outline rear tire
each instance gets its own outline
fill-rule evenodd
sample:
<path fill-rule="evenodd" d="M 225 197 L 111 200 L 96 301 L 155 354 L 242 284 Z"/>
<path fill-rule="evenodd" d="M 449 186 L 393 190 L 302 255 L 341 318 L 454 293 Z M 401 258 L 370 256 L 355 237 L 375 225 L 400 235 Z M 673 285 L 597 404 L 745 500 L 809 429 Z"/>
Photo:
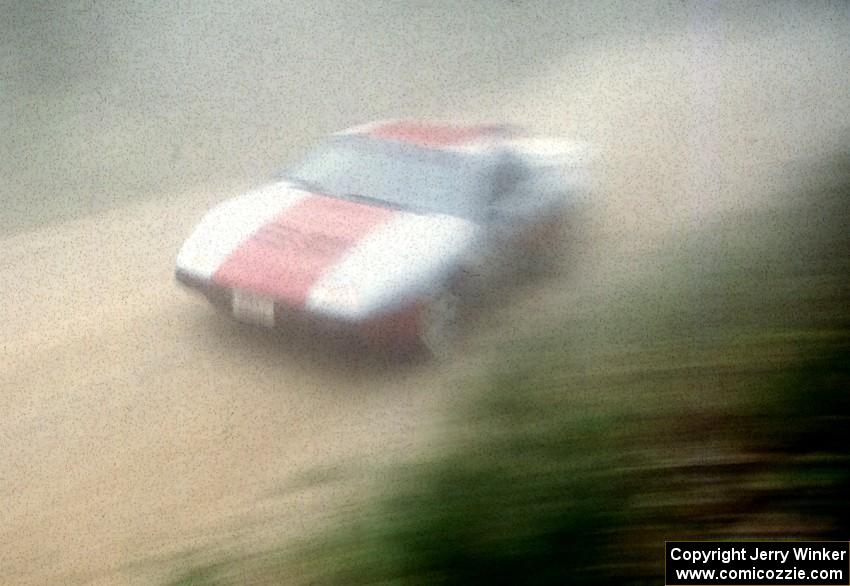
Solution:
<path fill-rule="evenodd" d="M 433 296 L 429 304 L 423 312 L 420 324 L 420 342 L 431 357 L 441 361 L 449 359 L 454 353 L 457 347 L 459 339 L 459 325 L 461 314 L 461 306 L 460 299 L 451 289 L 443 289 Z"/>

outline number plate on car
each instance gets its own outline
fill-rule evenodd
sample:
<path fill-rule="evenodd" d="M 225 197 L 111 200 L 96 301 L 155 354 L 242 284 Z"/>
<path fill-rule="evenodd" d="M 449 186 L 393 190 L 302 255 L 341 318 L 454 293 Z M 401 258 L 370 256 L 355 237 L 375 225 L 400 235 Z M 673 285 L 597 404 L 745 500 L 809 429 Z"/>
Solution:
<path fill-rule="evenodd" d="M 258 295 L 249 292 L 237 290 L 233 292 L 232 305 L 233 316 L 238 320 L 249 323 L 270 327 L 274 326 L 275 322 L 274 315 L 274 302 L 272 299 Z"/>

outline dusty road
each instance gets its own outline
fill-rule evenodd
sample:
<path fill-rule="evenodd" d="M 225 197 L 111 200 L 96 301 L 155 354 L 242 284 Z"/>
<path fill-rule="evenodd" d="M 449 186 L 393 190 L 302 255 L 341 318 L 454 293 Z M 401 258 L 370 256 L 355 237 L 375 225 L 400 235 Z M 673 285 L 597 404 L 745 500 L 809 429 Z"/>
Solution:
<path fill-rule="evenodd" d="M 470 355 L 444 367 L 383 368 L 372 360 L 345 360 L 216 317 L 204 304 L 174 287 L 171 272 L 176 248 L 207 205 L 242 190 L 322 132 L 378 116 L 413 114 L 503 118 L 580 136 L 598 145 L 597 194 L 582 252 L 570 255 L 569 279 L 518 300 L 505 315 L 565 316 L 581 307 L 570 300 L 607 294 L 653 264 L 652 250 L 728 213 L 753 205 L 779 205 L 767 196 L 785 180 L 785 164 L 826 152 L 850 119 L 847 5 L 822 6 L 818 13 L 757 7 L 742 16 L 711 6 L 623 17 L 615 8 L 588 13 L 586 28 L 576 25 L 583 12 L 532 2 L 475 6 L 449 22 L 436 7 L 413 12 L 319 8 L 293 23 L 253 5 L 219 14 L 158 8 L 150 15 L 114 11 L 99 25 L 83 12 L 66 15 L 69 29 L 52 40 L 68 55 L 88 33 L 103 33 L 93 44 L 105 58 L 49 60 L 56 46 L 38 47 L 25 31 L 43 31 L 46 16 L 15 15 L 27 28 L 16 39 L 42 70 L 25 75 L 19 59 L 5 57 L 13 78 L 32 82 L 4 105 L 12 123 L 4 146 L 4 234 L 0 254 L 0 584 L 150 583 L 171 555 L 226 540 L 262 542 L 270 527 L 295 534 L 345 500 L 346 495 L 287 489 L 309 470 L 344 465 L 364 469 L 416 447 L 491 338 L 506 335 L 513 326 L 484 324 Z M 336 58 L 329 75 L 317 75 L 308 43 Z M 202 53 L 194 65 L 168 57 Z M 63 76 L 76 67 L 80 78 L 74 85 Z M 287 66 L 272 67 L 284 54 Z"/>
<path fill-rule="evenodd" d="M 163 552 L 224 531 L 249 529 L 287 513 L 286 507 L 302 510 L 308 502 L 281 503 L 273 496 L 290 485 L 304 465 L 334 466 L 361 454 L 380 462 L 385 451 L 404 450 L 408 427 L 431 409 L 433 377 L 424 372 L 366 371 L 363 366 L 310 357 L 280 338 L 217 319 L 204 304 L 171 287 L 172 251 L 205 198 L 182 197 L 180 205 L 156 204 L 136 205 L 98 217 L 80 220 L 6 241 L 2 258 L 5 306 L 2 384 L 3 439 L 0 450 L 3 463 L 3 579 L 15 584 L 28 577 L 51 582 L 73 568 L 83 582 L 147 552 Z M 20 257 L 36 259 L 22 268 Z"/>

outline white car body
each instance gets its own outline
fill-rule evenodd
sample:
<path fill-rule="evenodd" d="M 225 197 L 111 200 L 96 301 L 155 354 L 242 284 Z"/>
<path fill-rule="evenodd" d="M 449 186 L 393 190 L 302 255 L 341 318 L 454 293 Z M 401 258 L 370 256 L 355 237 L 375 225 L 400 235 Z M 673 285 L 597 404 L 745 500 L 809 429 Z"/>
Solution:
<path fill-rule="evenodd" d="M 510 262 L 512 241 L 565 209 L 581 190 L 573 143 L 533 142 L 504 127 L 445 125 L 390 120 L 354 128 L 335 135 L 339 141 L 360 141 L 402 149 L 401 154 L 440 150 L 456 153 L 490 180 L 501 171 L 505 153 L 512 154 L 511 165 L 520 160 L 524 171 L 534 177 L 558 164 L 568 173 L 549 185 L 553 194 L 529 194 L 525 201 L 508 202 L 495 212 L 484 202 L 470 214 L 454 214 L 438 209 L 407 209 L 370 198 L 365 201 L 304 186 L 300 181 L 278 180 L 218 205 L 207 213 L 181 248 L 175 265 L 178 280 L 218 301 L 238 319 L 272 326 L 307 317 L 337 329 L 349 329 L 380 338 L 421 338 L 426 305 L 461 272 L 486 273 L 500 256 Z M 487 199 L 487 188 L 466 184 L 468 192 Z M 422 176 L 427 191 L 429 176 Z"/>

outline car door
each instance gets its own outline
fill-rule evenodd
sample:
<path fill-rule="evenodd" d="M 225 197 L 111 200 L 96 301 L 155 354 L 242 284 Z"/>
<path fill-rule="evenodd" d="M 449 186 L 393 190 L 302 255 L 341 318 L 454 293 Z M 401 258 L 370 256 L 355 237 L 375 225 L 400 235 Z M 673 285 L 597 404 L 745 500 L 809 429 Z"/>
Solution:
<path fill-rule="evenodd" d="M 491 231 L 494 250 L 500 255 L 503 264 L 511 265 L 515 262 L 517 255 L 521 250 L 529 233 L 546 216 L 550 201 L 538 188 L 538 178 L 533 169 L 520 158 L 512 154 L 507 154 L 502 160 L 496 175 L 489 214 Z"/>
<path fill-rule="evenodd" d="M 531 177 L 530 169 L 515 155 L 505 154 L 494 159 L 485 182 L 480 223 L 482 228 L 480 241 L 475 254 L 468 262 L 466 271 L 472 282 L 480 287 L 490 287 L 512 273 L 516 259 L 517 245 L 528 224 L 528 218 L 534 215 L 533 202 L 525 201 L 523 190 L 526 189 Z"/>
<path fill-rule="evenodd" d="M 496 156 L 486 161 L 483 165 L 479 181 L 479 189 L 475 192 L 474 221 L 478 225 L 477 235 L 474 245 L 470 247 L 460 263 L 459 286 L 466 291 L 479 293 L 491 287 L 503 271 L 505 260 L 505 245 L 513 228 L 510 218 L 496 214 L 493 203 L 503 194 L 506 178 L 502 157 Z"/>

